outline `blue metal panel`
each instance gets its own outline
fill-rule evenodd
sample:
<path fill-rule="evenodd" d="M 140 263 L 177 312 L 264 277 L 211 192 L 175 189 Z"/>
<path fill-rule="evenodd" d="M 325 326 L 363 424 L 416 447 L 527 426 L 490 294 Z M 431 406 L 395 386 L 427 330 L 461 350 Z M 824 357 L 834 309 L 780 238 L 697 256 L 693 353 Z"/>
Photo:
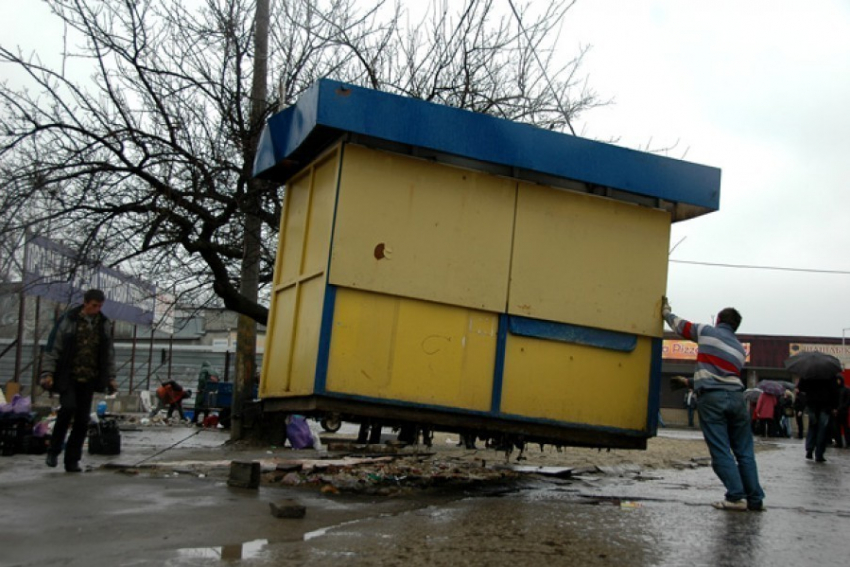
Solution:
<path fill-rule="evenodd" d="M 508 328 L 508 316 L 505 314 L 499 314 L 496 350 L 496 355 L 491 400 L 491 412 L 498 415 L 501 411 L 501 402 L 504 374 L 506 351 L 506 347 Z"/>
<path fill-rule="evenodd" d="M 651 348 L 651 359 L 648 408 L 647 417 L 647 430 L 649 435 L 653 436 L 657 435 L 658 419 L 660 408 L 660 397 L 663 342 L 662 338 L 653 338 Z"/>
<path fill-rule="evenodd" d="M 254 175 L 283 182 L 322 150 L 328 142 L 346 132 L 444 153 L 474 160 L 617 189 L 644 196 L 716 210 L 719 206 L 720 176 L 719 169 L 602 143 L 481 114 L 322 79 L 305 92 L 296 104 L 270 118 L 262 136 L 254 168 Z"/>
<path fill-rule="evenodd" d="M 319 339 L 319 344 L 314 385 L 314 392 L 318 394 L 325 393 L 326 389 L 327 375 L 328 370 L 331 338 L 333 324 L 336 295 L 336 286 L 328 284 L 326 286 Z"/>
<path fill-rule="evenodd" d="M 509 316 L 509 329 L 512 334 L 523 336 L 577 344 L 626 352 L 631 352 L 636 348 L 637 342 L 636 335 L 548 321 L 517 316 Z"/>

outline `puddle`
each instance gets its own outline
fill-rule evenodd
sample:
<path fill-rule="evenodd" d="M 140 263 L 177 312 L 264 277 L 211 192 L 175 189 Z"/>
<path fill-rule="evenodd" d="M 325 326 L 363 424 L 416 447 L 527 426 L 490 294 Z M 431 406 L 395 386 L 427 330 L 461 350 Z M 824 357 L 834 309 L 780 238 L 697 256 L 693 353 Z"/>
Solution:
<path fill-rule="evenodd" d="M 178 550 L 178 555 L 183 558 L 196 558 L 230 560 L 237 560 L 258 557 L 268 543 L 268 540 L 263 539 L 261 540 L 255 540 L 239 544 L 227 545 L 219 547 L 186 548 Z"/>
<path fill-rule="evenodd" d="M 327 535 L 332 530 L 336 530 L 341 527 L 353 525 L 363 521 L 362 519 L 357 519 L 343 522 L 335 525 L 329 526 L 303 534 L 303 541 L 307 541 Z M 387 516 L 385 515 L 378 515 L 379 518 Z"/>

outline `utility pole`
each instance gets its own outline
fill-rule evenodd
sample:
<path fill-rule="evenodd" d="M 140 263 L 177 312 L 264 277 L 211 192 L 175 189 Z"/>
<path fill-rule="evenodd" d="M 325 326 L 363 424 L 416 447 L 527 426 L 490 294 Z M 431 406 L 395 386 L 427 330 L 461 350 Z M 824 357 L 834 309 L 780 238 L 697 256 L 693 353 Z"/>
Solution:
<path fill-rule="evenodd" d="M 267 110 L 267 79 L 269 20 L 269 0 L 257 0 L 254 36 L 254 58 L 250 118 L 250 138 L 246 145 L 244 166 L 250 172 Z M 231 427 L 231 438 L 235 441 L 244 437 L 243 420 L 245 402 L 251 399 L 256 376 L 256 348 L 257 324 L 252 318 L 239 314 L 237 329 L 236 362 L 233 403 L 233 417 Z M 243 206 L 244 216 L 243 259 L 241 269 L 240 293 L 248 300 L 257 302 L 258 296 L 262 224 L 258 215 L 260 207 L 261 182 L 251 178 L 247 185 L 248 189 Z"/>

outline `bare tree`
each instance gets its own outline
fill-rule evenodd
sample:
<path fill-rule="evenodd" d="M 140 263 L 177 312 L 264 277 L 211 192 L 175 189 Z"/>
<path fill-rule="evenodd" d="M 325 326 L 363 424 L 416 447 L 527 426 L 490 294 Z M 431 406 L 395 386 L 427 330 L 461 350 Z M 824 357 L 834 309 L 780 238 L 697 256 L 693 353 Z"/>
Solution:
<path fill-rule="evenodd" d="M 283 188 L 250 182 L 257 136 L 269 113 L 290 104 L 316 79 L 326 77 L 560 130 L 568 129 L 579 113 L 604 103 L 582 84 L 578 73 L 584 52 L 581 48 L 572 60 L 558 63 L 554 49 L 572 1 L 554 1 L 533 14 L 529 2 L 498 12 L 494 0 L 432 1 L 422 15 L 406 13 L 399 5 L 381 1 L 368 10 L 358 9 L 356 0 L 290 0 L 272 3 L 268 68 L 277 85 L 262 112 L 251 112 L 255 11 L 253 0 L 145 1 L 46 0 L 77 43 L 67 49 L 75 67 L 88 66 L 87 76 L 76 76 L 42 63 L 38 56 L 0 44 L 0 61 L 26 73 L 26 87 L 0 84 L 0 175 L 5 190 L 0 201 L 0 255 L 0 274 L 11 278 L 15 245 L 25 227 L 63 239 L 87 256 L 179 291 L 182 300 L 214 301 L 264 324 L 268 313 L 262 290 L 271 280 Z M 241 286 L 246 217 L 260 225 L 259 295 L 246 294 Z"/>

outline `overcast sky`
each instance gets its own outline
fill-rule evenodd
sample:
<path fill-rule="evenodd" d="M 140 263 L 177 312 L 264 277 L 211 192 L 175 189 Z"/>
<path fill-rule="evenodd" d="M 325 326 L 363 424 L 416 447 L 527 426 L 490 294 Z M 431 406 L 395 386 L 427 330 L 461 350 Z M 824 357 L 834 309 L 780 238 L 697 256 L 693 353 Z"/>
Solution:
<path fill-rule="evenodd" d="M 850 113 L 850 3 L 843 0 L 796 1 L 784 0 L 716 0 L 709 2 L 674 0 L 579 0 L 572 10 L 561 44 L 568 53 L 579 43 L 593 45 L 584 65 L 591 86 L 603 96 L 615 98 L 615 105 L 590 112 L 579 125 L 585 135 L 601 139 L 618 138 L 618 144 L 638 149 L 676 146 L 667 155 L 722 169 L 720 211 L 673 225 L 671 260 L 842 271 L 844 275 L 751 269 L 738 269 L 670 263 L 667 291 L 675 314 L 697 321 L 708 321 L 722 306 L 733 305 L 743 313 L 742 333 L 841 337 L 843 329 L 850 327 Z"/>
<path fill-rule="evenodd" d="M 674 146 L 667 155 L 721 168 L 722 176 L 720 211 L 673 226 L 671 260 L 846 272 L 835 274 L 736 268 L 670 263 L 667 292 L 675 313 L 691 320 L 708 322 L 719 309 L 732 304 L 743 313 L 742 333 L 841 337 L 844 328 L 850 339 L 850 257 L 847 252 L 850 212 L 850 165 L 850 2 L 843 0 L 794 1 L 788 0 L 579 0 L 571 11 L 560 43 L 566 55 L 573 56 L 579 44 L 592 44 L 584 66 L 590 85 L 604 98 L 614 98 L 614 105 L 589 112 L 577 126 L 583 135 L 600 139 L 617 138 L 620 145 L 641 149 Z M 61 48 L 61 28 L 45 26 L 45 6 L 38 0 L 0 0 L 0 36 L 5 45 L 20 44 L 57 55 Z"/>

